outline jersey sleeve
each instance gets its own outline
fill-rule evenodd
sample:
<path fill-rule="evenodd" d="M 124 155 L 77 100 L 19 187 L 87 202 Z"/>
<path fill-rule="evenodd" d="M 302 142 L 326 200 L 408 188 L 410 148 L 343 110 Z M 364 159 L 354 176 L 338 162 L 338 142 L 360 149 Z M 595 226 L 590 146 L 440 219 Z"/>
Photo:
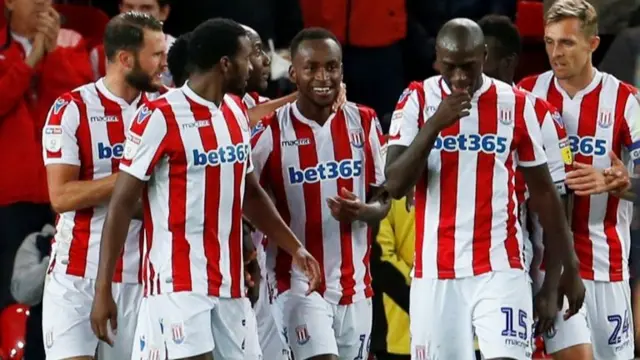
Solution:
<path fill-rule="evenodd" d="M 44 165 L 57 164 L 64 164 L 80 166 L 81 164 L 78 141 L 76 137 L 76 133 L 79 126 L 80 120 L 79 108 L 75 102 L 65 97 L 60 97 L 53 105 L 49 111 L 43 131 L 42 138 Z"/>
<path fill-rule="evenodd" d="M 630 94 L 627 99 L 624 113 L 625 127 L 625 132 L 623 135 L 623 142 L 629 153 L 634 165 L 640 165 L 640 106 L 638 100 L 633 94 Z"/>
<path fill-rule="evenodd" d="M 382 130 L 379 120 L 375 114 L 371 122 L 371 128 L 369 131 L 369 139 L 368 139 L 371 149 L 375 175 L 373 181 L 370 185 L 377 186 L 381 186 L 385 180 L 384 169 L 383 148 L 385 144 L 384 136 Z"/>
<path fill-rule="evenodd" d="M 251 137 L 251 142 L 252 152 L 251 161 L 253 165 L 253 170 L 258 178 L 264 183 L 264 179 L 262 175 L 263 171 L 274 148 L 273 137 L 273 131 L 270 125 L 270 117 L 267 117 L 256 124 L 252 130 Z"/>
<path fill-rule="evenodd" d="M 517 134 L 518 142 L 516 146 L 517 162 L 518 166 L 525 167 L 535 167 L 546 163 L 547 159 L 542 145 L 543 141 L 542 137 L 541 126 L 538 120 L 534 105 L 529 97 L 523 95 L 520 99 L 516 99 L 516 109 L 518 106 L 517 101 L 524 101 L 524 107 L 522 111 L 521 121 L 517 121 L 515 131 L 520 132 Z"/>
<path fill-rule="evenodd" d="M 566 188 L 564 183 L 566 175 L 565 169 L 573 164 L 573 157 L 570 148 L 563 120 L 558 111 L 550 105 L 546 104 L 548 109 L 545 113 L 541 123 L 541 130 L 543 145 L 547 159 L 547 163 L 551 177 L 561 195 L 566 193 Z"/>
<path fill-rule="evenodd" d="M 166 138 L 168 134 L 168 130 L 166 121 L 160 109 L 151 110 L 145 105 L 140 108 L 135 114 L 126 138 L 123 157 L 120 163 L 120 170 L 125 172 L 143 181 L 148 181 L 154 167 L 162 156 L 166 146 Z"/>
<path fill-rule="evenodd" d="M 396 145 L 408 147 L 417 135 L 420 128 L 420 123 L 424 106 L 424 92 L 421 84 L 414 82 L 403 92 L 399 99 L 394 112 L 393 112 L 390 126 L 388 147 Z"/>

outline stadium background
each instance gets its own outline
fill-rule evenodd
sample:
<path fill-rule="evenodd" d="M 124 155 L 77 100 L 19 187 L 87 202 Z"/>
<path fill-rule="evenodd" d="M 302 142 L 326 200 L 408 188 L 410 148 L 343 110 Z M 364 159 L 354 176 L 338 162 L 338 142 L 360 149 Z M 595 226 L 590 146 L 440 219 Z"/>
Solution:
<path fill-rule="evenodd" d="M 288 43 L 302 27 L 321 26 L 330 29 L 338 36 L 344 48 L 344 73 L 348 99 L 373 107 L 379 115 L 384 129 L 388 130 L 390 116 L 398 96 L 410 81 L 423 79 L 436 73 L 433 68 L 435 35 L 442 24 L 453 17 L 467 17 L 477 20 L 488 14 L 506 15 L 515 22 L 523 39 L 523 51 L 515 80 L 549 69 L 542 39 L 544 10 L 554 1 L 492 0 L 238 0 L 231 1 L 191 0 L 170 2 L 171 11 L 165 23 L 165 32 L 177 37 L 210 17 L 227 17 L 252 27 L 260 33 L 265 43 L 272 44 L 273 56 L 283 61 L 272 61 L 272 79 L 266 96 L 275 97 L 285 95 L 293 90 L 282 70 L 286 65 Z M 374 301 L 375 312 L 371 349 L 381 359 L 406 359 L 409 350 L 408 319 L 409 272 L 413 257 L 413 212 L 406 213 L 404 201 L 393 203 L 391 213 L 381 224 L 372 254 L 372 269 L 376 294 Z M 594 62 L 600 69 L 636 86 L 636 46 L 624 45 L 633 42 L 640 43 L 640 0 L 590 0 L 599 12 L 601 45 L 594 55 Z M 28 332 L 40 335 L 39 322 L 28 305 L 16 303 L 6 285 L 0 288 L 0 359 L 38 359 L 38 357 L 23 357 Z M 56 8 L 61 14 L 62 28 L 77 31 L 83 38 L 87 54 L 101 42 L 102 33 L 109 18 L 119 12 L 119 0 L 56 1 Z M 10 203 L 0 203 L 0 251 L 3 257 L 0 272 L 5 277 L 13 272 L 13 260 L 17 246 L 8 243 L 7 232 L 17 218 L 8 216 L 6 210 L 24 202 L 18 199 Z M 30 233 L 39 231 L 44 220 L 16 220 L 31 223 Z M 11 146 L 0 142 L 0 151 L 12 151 Z M 41 233 L 35 241 L 42 243 L 50 239 Z M 5 17 L 0 17 L 0 27 L 7 27 Z M 11 191 L 7 188 L 0 188 L 0 196 Z M 22 176 L 6 172 L 4 176 Z M 634 310 L 638 305 L 638 299 L 634 299 Z M 0 7 L 4 8 L 4 0 L 0 0 Z M 545 356 L 538 351 L 537 358 Z M 634 235 L 632 248 L 637 241 Z M 5 115 L 0 115 L 1 124 Z"/>

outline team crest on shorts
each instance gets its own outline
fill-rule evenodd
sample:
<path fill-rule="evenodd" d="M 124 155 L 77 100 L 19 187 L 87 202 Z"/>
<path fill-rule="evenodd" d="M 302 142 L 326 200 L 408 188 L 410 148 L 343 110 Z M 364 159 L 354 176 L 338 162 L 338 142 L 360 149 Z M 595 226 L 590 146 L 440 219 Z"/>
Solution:
<path fill-rule="evenodd" d="M 423 345 L 417 345 L 415 348 L 416 360 L 428 360 L 427 356 L 426 347 Z"/>
<path fill-rule="evenodd" d="M 53 332 L 52 330 L 48 330 L 45 334 L 44 339 L 44 343 L 47 349 L 50 349 L 53 345 L 54 340 L 53 339 Z"/>
<path fill-rule="evenodd" d="M 160 360 L 160 350 L 156 348 L 153 348 L 149 350 L 147 358 L 149 360 Z"/>
<path fill-rule="evenodd" d="M 349 129 L 349 136 L 350 142 L 352 146 L 359 149 L 363 147 L 365 135 L 362 129 Z"/>
<path fill-rule="evenodd" d="M 184 324 L 182 323 L 175 323 L 177 324 L 172 324 L 171 327 L 172 339 L 175 344 L 181 344 L 184 342 L 185 338 Z"/>
<path fill-rule="evenodd" d="M 295 330 L 296 332 L 297 342 L 299 345 L 303 345 L 307 343 L 309 341 L 310 337 L 309 333 L 308 332 L 306 324 L 304 324 L 304 325 L 297 326 Z"/>

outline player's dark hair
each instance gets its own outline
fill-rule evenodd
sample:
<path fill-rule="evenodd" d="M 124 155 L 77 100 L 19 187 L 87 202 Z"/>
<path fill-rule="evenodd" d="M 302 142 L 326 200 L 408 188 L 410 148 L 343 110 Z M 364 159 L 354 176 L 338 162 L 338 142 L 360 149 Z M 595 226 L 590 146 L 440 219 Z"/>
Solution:
<path fill-rule="evenodd" d="M 192 33 L 188 32 L 183 34 L 177 38 L 169 50 L 167 57 L 167 62 L 169 71 L 173 79 L 174 85 L 178 87 L 183 85 L 187 79 L 189 74 L 188 51 L 188 44 Z"/>
<path fill-rule="evenodd" d="M 493 37 L 498 41 L 499 45 L 497 50 L 501 58 L 513 55 L 520 55 L 522 50 L 522 41 L 518 29 L 507 16 L 495 15 L 487 15 L 477 22 L 481 28 L 485 37 Z"/>
<path fill-rule="evenodd" d="M 110 20 L 106 27 L 104 35 L 104 47 L 105 55 L 109 61 L 113 61 L 117 52 L 123 50 L 137 52 L 144 46 L 144 29 L 162 32 L 162 23 L 150 15 L 138 12 L 129 12 L 120 14 Z"/>
<path fill-rule="evenodd" d="M 171 4 L 171 0 L 156 0 L 158 4 L 161 8 Z M 119 3 L 122 3 L 122 0 L 119 0 Z"/>
<path fill-rule="evenodd" d="M 312 27 L 301 30 L 292 40 L 290 44 L 290 48 L 291 58 L 293 59 L 297 53 L 302 42 L 309 40 L 325 40 L 329 39 L 335 41 L 340 47 L 340 43 L 335 35 L 330 31 L 326 29 L 317 27 Z"/>
<path fill-rule="evenodd" d="M 214 18 L 206 21 L 197 26 L 192 32 L 190 38 L 188 48 L 188 56 L 194 71 L 206 71 L 216 66 L 223 57 L 234 57 L 238 52 L 240 48 L 239 38 L 247 35 L 243 27 L 235 21 L 224 18 Z"/>

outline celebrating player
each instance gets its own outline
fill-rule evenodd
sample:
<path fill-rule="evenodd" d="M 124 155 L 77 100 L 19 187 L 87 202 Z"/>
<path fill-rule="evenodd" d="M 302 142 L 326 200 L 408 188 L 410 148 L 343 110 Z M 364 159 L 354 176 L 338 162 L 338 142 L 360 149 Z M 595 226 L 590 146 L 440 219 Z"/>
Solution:
<path fill-rule="evenodd" d="M 628 256 L 630 248 L 630 224 L 632 213 L 632 204 L 612 194 L 586 195 L 590 189 L 606 182 L 601 170 L 611 166 L 610 152 L 626 160 L 630 158 L 637 167 L 640 157 L 636 149 L 640 147 L 640 110 L 632 88 L 608 74 L 600 72 L 592 66 L 592 54 L 598 46 L 596 10 L 585 0 L 558 0 L 548 11 L 545 18 L 545 44 L 552 70 L 523 80 L 520 85 L 547 100 L 561 111 L 575 158 L 577 170 L 567 173 L 567 185 L 575 191 L 572 224 L 574 246 L 580 262 L 580 273 L 587 289 L 585 304 L 595 359 L 633 359 L 633 324 L 631 320 L 631 310 L 628 265 Z"/>
<path fill-rule="evenodd" d="M 60 214 L 52 254 L 49 279 L 44 291 L 43 308 L 43 328 L 46 352 L 49 359 L 91 359 L 97 353 L 100 358 L 129 359 L 131 355 L 139 305 L 142 293 L 140 265 L 141 261 L 140 233 L 141 222 L 137 220 L 122 228 L 124 251 L 115 255 L 117 264 L 113 273 L 103 281 L 109 286 L 120 309 L 117 318 L 120 328 L 112 347 L 102 346 L 91 331 L 89 318 L 98 264 L 101 231 L 107 211 L 107 203 L 113 191 L 120 159 L 124 151 L 125 130 L 139 105 L 146 101 L 146 95 L 140 91 L 157 91 L 162 84 L 160 79 L 166 65 L 164 36 L 161 23 L 150 16 L 138 13 L 126 13 L 113 18 L 106 27 L 104 41 L 108 62 L 106 76 L 95 83 L 88 84 L 62 96 L 55 102 L 49 114 L 43 136 L 44 158 L 47 170 L 50 197 L 55 211 Z"/>
<path fill-rule="evenodd" d="M 545 208 L 540 221 L 555 237 L 549 244 L 548 274 L 536 300 L 536 309 L 542 329 L 550 327 L 557 312 L 557 291 L 560 281 L 561 256 L 570 252 L 569 230 L 563 215 L 562 206 L 547 169 L 540 129 L 532 99 L 509 85 L 482 75 L 486 51 L 482 29 L 469 19 L 454 19 L 444 25 L 436 40 L 437 64 L 443 75 L 431 78 L 407 90 L 401 97 L 393 116 L 387 158 L 387 191 L 395 198 L 402 198 L 415 184 L 417 233 L 414 275 L 411 290 L 411 309 L 412 355 L 414 359 L 438 358 L 449 359 L 469 357 L 473 347 L 474 329 L 484 358 L 530 359 L 533 318 L 529 280 L 523 262 L 521 229 L 517 219 L 517 204 L 514 192 L 515 167 L 520 167 L 536 208 Z M 585 291 L 569 294 L 573 313 L 579 309 Z M 575 272 L 565 260 L 567 276 L 561 279 L 573 286 Z"/>
<path fill-rule="evenodd" d="M 479 21 L 485 37 L 488 53 L 484 68 L 484 73 L 507 83 L 512 84 L 521 48 L 521 40 L 517 29 L 508 17 L 503 16 L 489 15 Z M 564 182 L 565 178 L 565 166 L 572 165 L 572 157 L 561 116 L 554 107 L 544 100 L 534 97 L 533 101 L 541 128 L 543 143 L 550 173 L 558 191 L 565 201 L 565 206 L 572 204 Z M 555 360 L 580 360 L 593 358 L 589 331 L 586 322 L 586 311 L 583 306 L 578 315 L 565 320 L 562 312 L 558 313 L 553 328 L 543 334 L 546 352 L 552 355 Z M 523 209 L 521 221 L 526 255 L 525 269 L 530 269 L 534 285 L 534 294 L 540 287 L 544 278 L 542 230 L 535 214 L 531 214 L 532 219 L 527 219 L 526 199 L 528 195 L 522 174 L 519 170 L 516 175 L 516 192 Z M 530 235 L 525 225 L 530 221 L 533 225 L 533 231 Z M 535 246 L 535 256 L 533 256 L 534 251 L 531 245 Z M 568 305 L 565 301 L 565 310 Z"/>
<path fill-rule="evenodd" d="M 296 359 L 366 359 L 371 328 L 371 279 L 369 271 L 369 223 L 379 221 L 389 211 L 386 203 L 368 200 L 384 179 L 381 152 L 382 136 L 375 113 L 371 109 L 348 102 L 336 113 L 332 108 L 340 92 L 342 77 L 342 55 L 340 46 L 334 35 L 324 29 L 310 28 L 300 32 L 291 42 L 292 66 L 290 76 L 299 89 L 296 101 L 280 108 L 256 127 L 252 140 L 254 164 L 262 182 L 273 194 L 279 211 L 311 253 L 320 260 L 324 282 L 318 292 L 305 296 L 307 285 L 299 270 L 291 268 L 291 258 L 279 249 L 275 257 L 275 271 L 279 295 L 276 301 L 283 308 L 289 343 Z"/>
<path fill-rule="evenodd" d="M 124 229 L 130 220 L 135 199 L 142 193 L 146 236 L 149 245 L 147 285 L 153 295 L 147 299 L 148 312 L 156 325 L 145 338 L 150 342 L 149 350 L 156 352 L 165 346 L 168 359 L 211 359 L 212 350 L 216 359 L 244 360 L 243 344 L 246 333 L 242 245 L 242 214 L 292 256 L 297 268 L 308 277 L 309 292 L 315 290 L 320 278 L 318 264 L 287 227 L 257 180 L 250 161 L 249 126 L 241 99 L 225 93 L 242 91 L 246 84 L 250 67 L 251 46 L 245 31 L 239 24 L 227 19 L 214 19 L 201 24 L 193 31 L 189 44 L 189 57 L 192 67 L 187 84 L 140 109 L 133 122 L 126 143 L 124 156 L 105 224 L 92 318 L 92 324 L 100 339 L 110 341 L 108 327 L 116 329 L 116 307 L 108 280 L 114 271 L 116 259 L 124 242 Z"/>

